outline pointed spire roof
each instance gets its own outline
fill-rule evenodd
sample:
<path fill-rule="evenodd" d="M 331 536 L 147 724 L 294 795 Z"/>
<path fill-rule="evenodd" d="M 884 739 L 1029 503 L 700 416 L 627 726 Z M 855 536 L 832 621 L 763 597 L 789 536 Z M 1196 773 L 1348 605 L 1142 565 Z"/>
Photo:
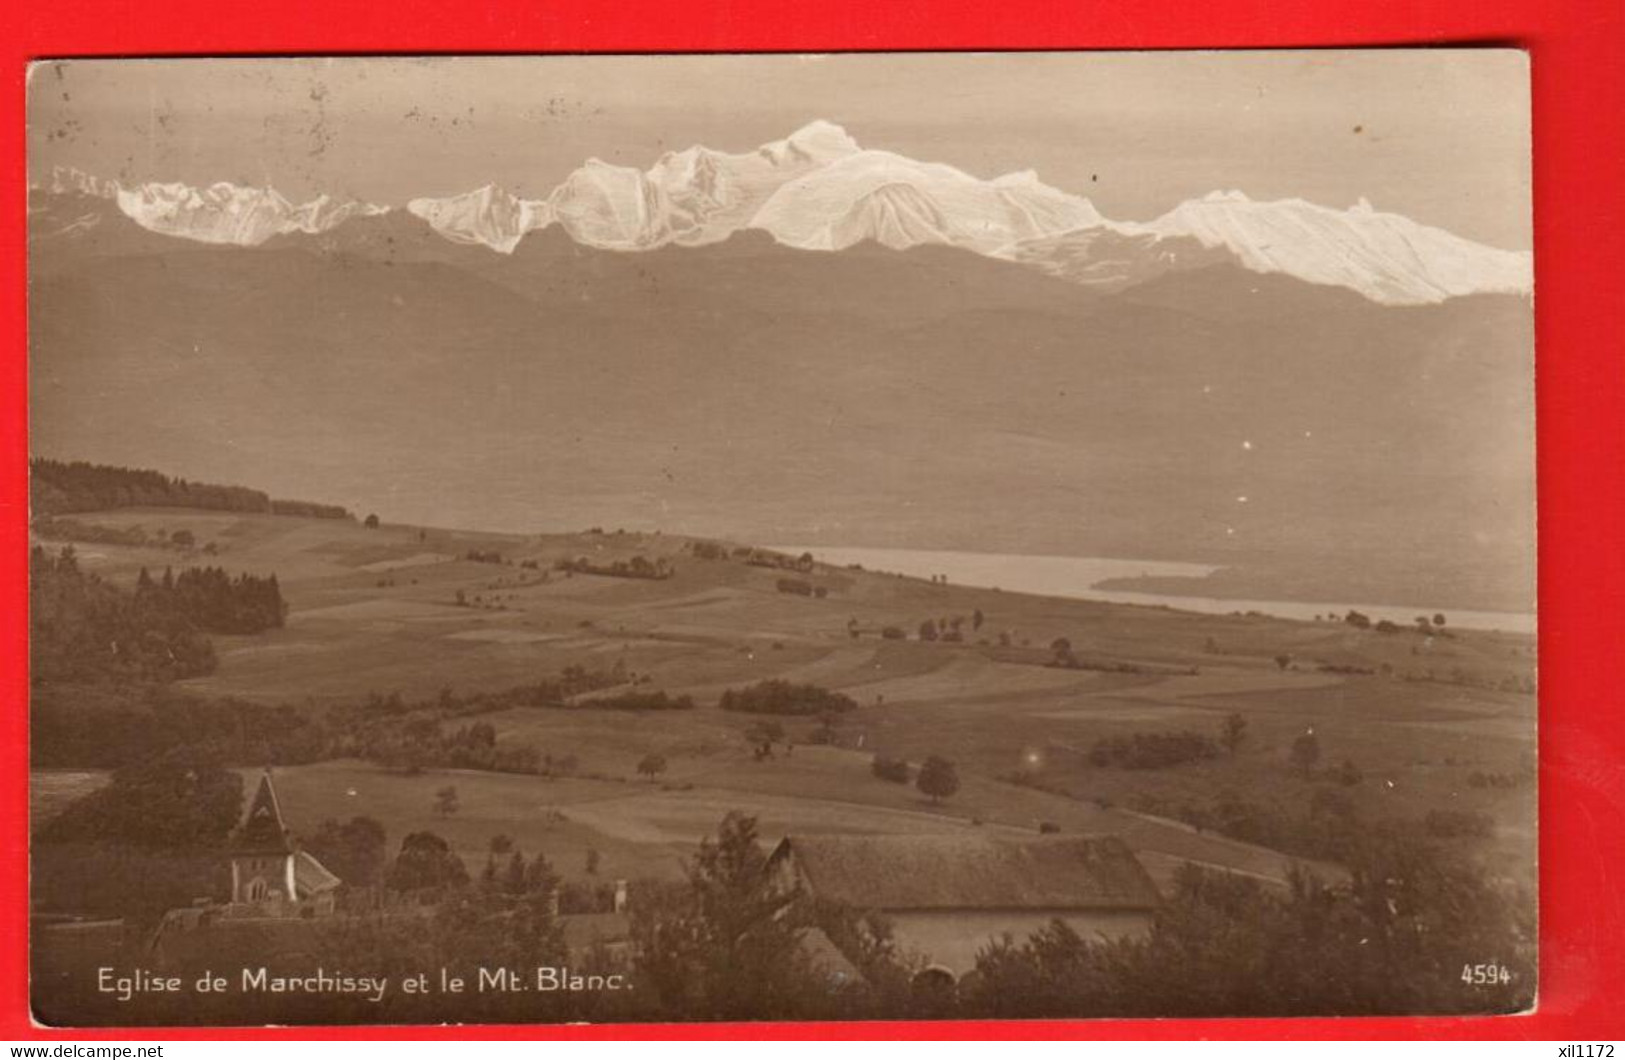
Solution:
<path fill-rule="evenodd" d="M 293 847 L 283 820 L 269 769 L 262 776 L 246 814 L 234 838 L 233 849 L 240 853 L 292 854 Z"/>

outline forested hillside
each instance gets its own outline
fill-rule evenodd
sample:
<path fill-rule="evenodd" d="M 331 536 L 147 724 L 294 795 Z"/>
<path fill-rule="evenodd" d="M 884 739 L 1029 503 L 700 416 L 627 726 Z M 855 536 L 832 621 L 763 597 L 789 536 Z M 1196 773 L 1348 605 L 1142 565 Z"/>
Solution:
<path fill-rule="evenodd" d="M 42 516 L 129 507 L 178 507 L 266 514 L 295 515 L 322 518 L 354 518 L 343 506 L 300 501 L 274 499 L 264 492 L 244 487 L 196 483 L 149 470 L 94 464 L 82 461 L 66 462 L 36 458 L 30 462 L 31 503 L 34 515 Z"/>
<path fill-rule="evenodd" d="M 209 673 L 215 668 L 215 654 L 205 633 L 252 633 L 282 626 L 286 609 L 275 574 L 264 577 L 242 574 L 233 578 L 220 568 L 187 568 L 178 575 L 168 569 L 157 579 L 143 569 L 132 592 L 82 569 L 71 545 L 55 555 L 36 545 L 30 563 L 32 683 L 118 681 L 168 681 Z"/>

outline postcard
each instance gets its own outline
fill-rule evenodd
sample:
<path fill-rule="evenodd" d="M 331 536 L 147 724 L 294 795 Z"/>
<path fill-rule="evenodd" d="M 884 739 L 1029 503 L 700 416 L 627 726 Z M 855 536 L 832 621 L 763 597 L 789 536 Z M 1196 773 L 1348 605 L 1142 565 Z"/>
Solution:
<path fill-rule="evenodd" d="M 1528 1012 L 1536 1001 L 1536 723 L 1533 315 L 1527 57 L 1504 48 L 1307 52 L 977 53 L 62 60 L 35 64 L 29 78 L 31 993 L 36 1020 L 54 1026 L 1477 1014 Z"/>

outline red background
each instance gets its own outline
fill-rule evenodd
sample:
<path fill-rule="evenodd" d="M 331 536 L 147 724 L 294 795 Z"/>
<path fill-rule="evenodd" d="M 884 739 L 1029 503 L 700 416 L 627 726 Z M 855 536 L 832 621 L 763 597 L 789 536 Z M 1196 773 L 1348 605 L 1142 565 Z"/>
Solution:
<path fill-rule="evenodd" d="M 1625 879 L 1625 742 L 1619 713 L 1625 687 L 1625 473 L 1622 228 L 1625 224 L 1625 2 L 1610 0 L 1334 0 L 1104 3 L 828 0 L 751 8 L 721 0 L 685 4 L 432 0 L 327 0 L 322 5 L 233 5 L 192 0 L 153 3 L 14 0 L 0 20 L 5 119 L 0 144 L 0 317 L 4 322 L 4 354 L 0 358 L 0 1038 L 233 1038 L 234 1031 L 47 1031 L 31 1027 L 26 996 L 26 447 L 24 87 L 26 61 L 47 56 L 276 53 L 1294 47 L 1495 43 L 1529 49 L 1533 68 L 1540 519 L 1541 799 L 1541 974 L 1539 1011 L 1531 1016 L 1490 1019 L 1271 1020 L 908 1024 L 808 1024 L 646 1027 L 399 1028 L 254 1031 L 255 1037 L 760 1037 L 951 1036 L 1157 1038 L 1471 1037 L 1594 1040 L 1625 1035 Z"/>

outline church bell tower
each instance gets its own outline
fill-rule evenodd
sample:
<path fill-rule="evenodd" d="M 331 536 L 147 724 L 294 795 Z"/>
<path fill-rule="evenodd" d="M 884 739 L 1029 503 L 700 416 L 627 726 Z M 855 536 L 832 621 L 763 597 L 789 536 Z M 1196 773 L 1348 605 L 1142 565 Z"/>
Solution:
<path fill-rule="evenodd" d="M 233 839 L 231 849 L 232 905 L 249 906 L 274 911 L 296 903 L 299 899 L 295 869 L 295 850 L 284 823 L 269 770 L 262 775 L 245 817 Z"/>

